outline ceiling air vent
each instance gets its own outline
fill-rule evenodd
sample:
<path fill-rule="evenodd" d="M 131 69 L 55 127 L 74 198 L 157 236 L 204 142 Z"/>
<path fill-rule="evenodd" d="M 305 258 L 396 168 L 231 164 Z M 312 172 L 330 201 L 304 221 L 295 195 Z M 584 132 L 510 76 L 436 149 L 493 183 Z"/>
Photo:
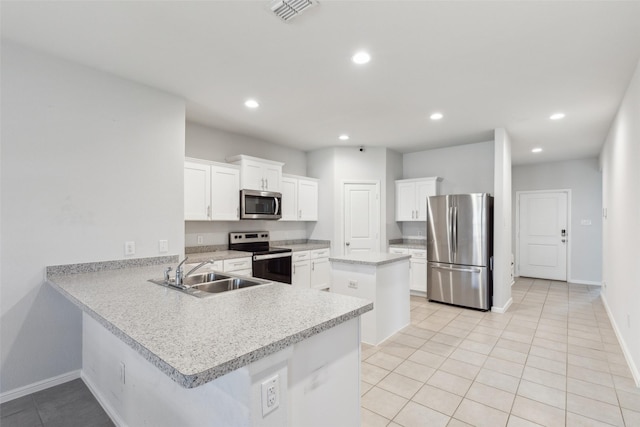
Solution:
<path fill-rule="evenodd" d="M 284 21 L 289 21 L 300 14 L 307 9 L 317 4 L 317 1 L 311 0 L 279 0 L 272 3 L 271 8 L 273 13 Z"/>

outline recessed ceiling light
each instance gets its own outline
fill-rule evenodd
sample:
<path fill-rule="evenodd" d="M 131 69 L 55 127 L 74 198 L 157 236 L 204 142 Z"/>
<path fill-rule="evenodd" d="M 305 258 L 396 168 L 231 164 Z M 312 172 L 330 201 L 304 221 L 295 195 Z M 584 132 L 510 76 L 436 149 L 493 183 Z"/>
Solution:
<path fill-rule="evenodd" d="M 254 99 L 249 99 L 245 101 L 244 105 L 249 108 L 254 109 L 259 107 L 259 103 Z"/>
<path fill-rule="evenodd" d="M 349 136 L 345 134 L 343 134 L 339 136 L 339 139 L 343 141 L 349 140 Z"/>
<path fill-rule="evenodd" d="M 359 51 L 361 52 L 358 52 L 352 56 L 352 61 L 355 63 L 360 65 L 365 64 L 369 62 L 371 58 L 370 54 L 364 51 Z"/>
<path fill-rule="evenodd" d="M 433 120 L 439 120 L 443 118 L 443 114 L 439 112 L 438 112 L 431 114 L 430 119 Z"/>
<path fill-rule="evenodd" d="M 535 148 L 534 148 L 530 151 L 533 153 L 539 153 L 543 151 L 542 148 L 537 147 Z"/>
<path fill-rule="evenodd" d="M 550 117 L 551 120 L 559 120 L 565 117 L 565 114 L 563 113 L 554 113 L 556 114 L 552 114 Z"/>

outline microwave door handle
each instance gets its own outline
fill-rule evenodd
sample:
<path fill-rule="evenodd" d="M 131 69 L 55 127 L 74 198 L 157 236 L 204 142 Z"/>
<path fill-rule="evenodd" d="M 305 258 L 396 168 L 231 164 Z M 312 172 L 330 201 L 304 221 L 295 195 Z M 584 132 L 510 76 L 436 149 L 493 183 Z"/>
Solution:
<path fill-rule="evenodd" d="M 276 197 L 274 197 L 275 205 L 275 214 L 278 214 L 279 210 L 279 205 L 278 198 Z"/>

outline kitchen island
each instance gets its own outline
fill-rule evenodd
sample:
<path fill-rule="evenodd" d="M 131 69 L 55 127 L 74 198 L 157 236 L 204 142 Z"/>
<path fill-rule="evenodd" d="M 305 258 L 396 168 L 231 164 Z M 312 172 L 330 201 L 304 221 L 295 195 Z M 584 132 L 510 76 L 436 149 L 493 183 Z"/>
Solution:
<path fill-rule="evenodd" d="M 374 309 L 362 316 L 362 342 L 376 346 L 403 328 L 410 324 L 409 259 L 411 255 L 382 253 L 354 253 L 348 255 L 330 258 L 331 266 L 331 292 L 367 299 L 374 302 Z"/>
<path fill-rule="evenodd" d="M 356 425 L 359 421 L 359 316 L 372 309 L 371 303 L 364 300 L 272 283 L 198 298 L 173 289 L 150 283 L 148 279 L 161 277 L 166 264 L 86 273 L 49 276 L 48 282 L 83 310 L 83 378 L 118 425 L 231 425 L 235 426 Z M 263 408 L 264 393 L 273 378 L 279 403 Z"/>

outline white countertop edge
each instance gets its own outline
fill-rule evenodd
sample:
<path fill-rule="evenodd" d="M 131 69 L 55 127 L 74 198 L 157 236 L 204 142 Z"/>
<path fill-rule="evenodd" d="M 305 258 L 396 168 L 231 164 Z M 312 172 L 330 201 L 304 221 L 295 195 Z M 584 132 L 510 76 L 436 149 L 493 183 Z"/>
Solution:
<path fill-rule="evenodd" d="M 346 264 L 375 265 L 373 266 L 388 264 L 411 259 L 411 254 L 400 254 L 378 253 L 370 254 L 354 254 L 336 257 L 330 257 L 328 261 L 332 262 Z"/>

